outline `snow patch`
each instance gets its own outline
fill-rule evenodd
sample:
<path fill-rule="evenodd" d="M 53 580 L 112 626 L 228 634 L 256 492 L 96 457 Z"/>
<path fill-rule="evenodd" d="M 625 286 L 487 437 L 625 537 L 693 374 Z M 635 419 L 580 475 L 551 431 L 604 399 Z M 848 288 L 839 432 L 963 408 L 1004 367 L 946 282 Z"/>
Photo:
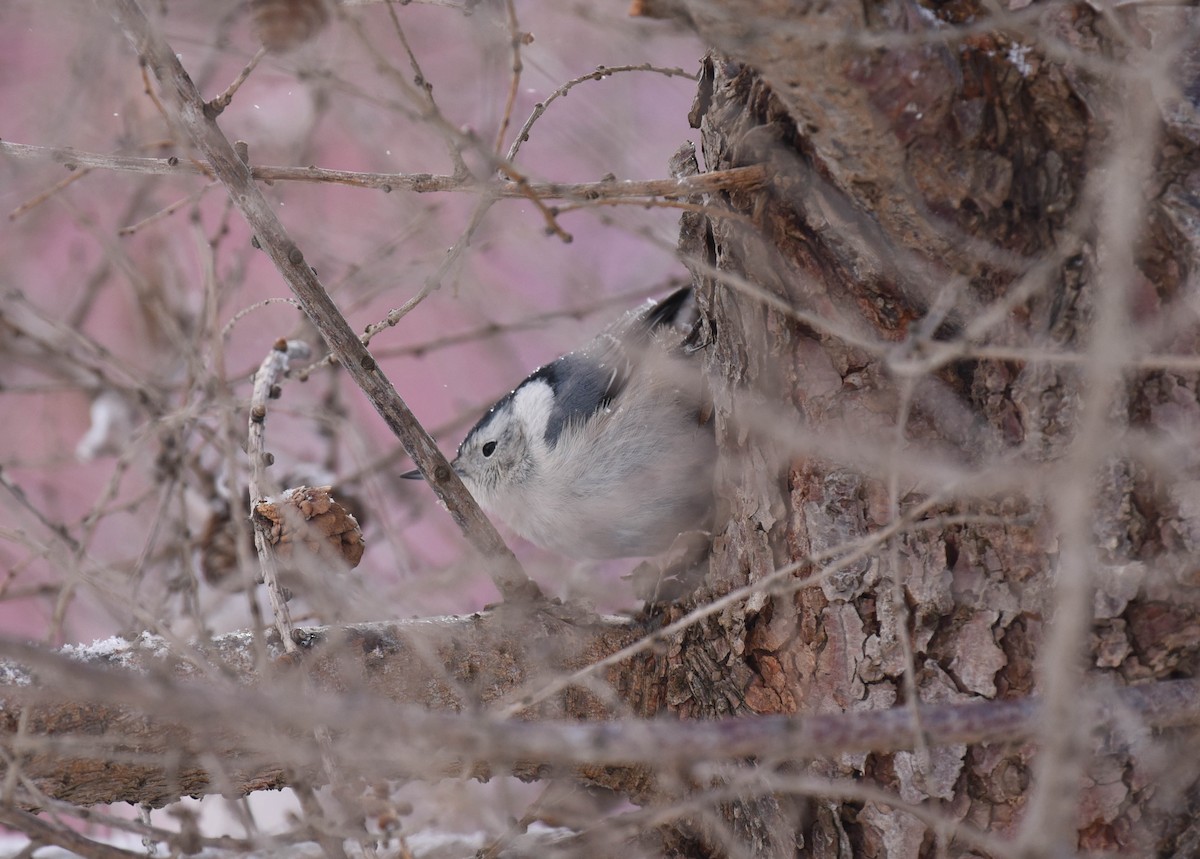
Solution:
<path fill-rule="evenodd" d="M 126 668 L 134 667 L 140 657 L 164 657 L 170 654 L 166 639 L 143 630 L 133 641 L 119 636 L 111 636 L 93 641 L 90 645 L 78 644 L 66 644 L 59 649 L 59 653 L 81 662 L 104 662 Z"/>
<path fill-rule="evenodd" d="M 1033 69 L 1028 59 L 1032 49 L 1028 46 L 1015 42 L 1009 45 L 1006 57 L 1009 62 L 1016 68 L 1023 77 L 1028 77 L 1033 73 Z"/>
<path fill-rule="evenodd" d="M 95 639 L 91 645 L 73 644 L 65 644 L 59 649 L 62 654 L 80 661 L 89 661 L 95 659 L 104 659 L 112 657 L 116 653 L 127 650 L 131 644 L 128 640 L 117 636 L 111 636 L 104 639 Z"/>

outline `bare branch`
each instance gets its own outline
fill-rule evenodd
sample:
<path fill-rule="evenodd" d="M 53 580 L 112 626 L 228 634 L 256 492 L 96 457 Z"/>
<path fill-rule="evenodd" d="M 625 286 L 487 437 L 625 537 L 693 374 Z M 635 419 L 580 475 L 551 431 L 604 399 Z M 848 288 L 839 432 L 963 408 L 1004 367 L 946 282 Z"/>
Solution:
<path fill-rule="evenodd" d="M 250 167 L 252 177 L 258 181 L 325 183 L 380 190 L 420 193 L 464 192 L 508 199 L 515 198 L 564 199 L 584 201 L 635 198 L 681 198 L 698 193 L 710 193 L 726 190 L 748 190 L 763 185 L 768 171 L 761 165 L 753 165 L 674 179 L 630 180 L 615 179 L 584 183 L 517 182 L 500 179 L 480 181 L 468 175 L 463 177 L 429 174 L 360 172 L 325 168 L 259 165 Z M 94 153 L 70 148 L 29 145 L 0 140 L 0 153 L 24 160 L 44 160 L 62 164 L 72 170 L 83 168 L 161 175 L 213 175 L 206 165 L 171 157 L 154 158 Z"/>
<path fill-rule="evenodd" d="M 526 677 L 574 670 L 626 645 L 642 632 L 629 620 L 506 608 L 471 616 L 302 630 L 303 650 L 286 658 L 277 648 L 273 665 L 259 672 L 251 633 L 223 635 L 184 654 L 167 649 L 162 639 L 146 635 L 124 646 L 72 650 L 71 657 L 11 641 L 0 650 L 24 669 L 9 663 L 0 674 L 2 744 L 20 764 L 22 777 L 30 779 L 49 797 L 87 805 L 123 797 L 157 806 L 183 795 L 278 788 L 297 778 L 320 784 L 328 775 L 323 745 L 312 741 L 314 729 L 331 731 L 331 759 L 354 772 L 448 773 L 461 767 L 462 748 L 434 757 L 420 744 L 376 767 L 367 763 L 393 740 L 371 733 L 395 720 L 379 718 L 378 707 L 399 705 L 398 719 L 412 706 L 442 714 L 488 707 Z M 591 720 L 611 718 L 615 712 L 596 696 L 572 691 L 526 714 Z M 645 659 L 637 659 L 610 677 L 629 702 L 657 700 L 662 679 Z M 302 689 L 306 706 L 294 706 Z M 489 759 L 481 747 L 476 758 Z"/>
<path fill-rule="evenodd" d="M 507 598 L 526 598 L 540 593 L 489 520 L 484 515 L 427 432 L 422 427 L 345 320 L 255 184 L 249 170 L 215 122 L 172 48 L 151 24 L 135 0 L 113 0 L 113 12 L 138 53 L 156 75 L 180 123 L 206 157 L 215 176 L 226 185 L 228 192 L 308 315 L 342 365 L 367 396 L 406 449 L 469 543 L 489 562 L 488 569 L 498 590 Z"/>
<path fill-rule="evenodd" d="M 264 359 L 255 375 L 249 411 L 247 454 L 250 462 L 249 513 L 253 516 L 256 505 L 271 492 L 266 485 L 265 471 L 269 464 L 265 438 L 266 421 L 269 401 L 278 395 L 279 386 L 288 372 L 291 361 L 307 359 L 311 353 L 310 347 L 301 340 L 286 341 L 280 340 Z M 280 583 L 277 559 L 274 548 L 260 526 L 254 528 L 254 538 L 264 582 L 267 588 L 277 630 L 287 652 L 295 651 L 294 628 L 283 589 Z"/>
<path fill-rule="evenodd" d="M 65 826 L 58 826 L 46 821 L 27 811 L 0 806 L 0 824 L 26 834 L 33 842 L 57 846 L 76 854 L 94 859 L 142 859 L 145 854 L 126 850 L 92 840 Z"/>
<path fill-rule="evenodd" d="M 495 700 L 495 684 L 509 682 L 495 648 L 529 658 L 533 651 L 504 612 L 458 619 L 308 630 L 312 651 L 277 664 L 277 670 L 261 677 L 245 670 L 253 657 L 248 634 L 230 635 L 214 641 L 209 655 L 244 675 L 236 685 L 215 684 L 185 670 L 162 674 L 171 658 L 149 637 L 116 654 L 86 656 L 87 662 L 25 645 L 4 643 L 3 651 L 32 670 L 35 678 L 10 666 L 6 674 L 3 747 L 22 760 L 22 772 L 48 796 L 83 804 L 124 800 L 160 804 L 183 794 L 218 790 L 204 757 L 214 753 L 237 781 L 220 789 L 244 792 L 282 787 L 296 777 L 321 780 L 323 750 L 298 740 L 318 725 L 328 726 L 330 758 L 365 777 L 400 776 L 434 778 L 466 771 L 480 776 L 504 770 L 530 776 L 588 766 L 649 768 L 653 773 L 754 757 L 765 765 L 867 751 L 886 752 L 912 748 L 918 724 L 929 745 L 1014 741 L 1031 736 L 1039 725 L 1043 706 L 1037 698 L 919 707 L 919 723 L 910 707 L 848 713 L 765 716 L 677 722 L 619 718 L 593 696 L 567 695 L 539 710 L 537 723 L 496 718 L 473 710 Z M 1107 727 L 1119 732 L 1200 724 L 1200 682 L 1166 681 L 1141 686 L 1088 691 L 1089 703 L 1079 711 L 1095 731 Z M 596 619 L 570 628 L 571 646 L 554 659 L 557 665 L 586 658 L 637 633 L 634 625 Z M 630 705 L 647 692 L 644 661 L 626 661 L 608 678 Z M 308 678 L 315 684 L 301 713 L 279 689 Z M 544 615 L 535 633 L 539 644 L 560 640 L 567 626 Z M 452 692 L 444 681 L 470 667 L 482 682 Z M 449 661 L 434 667 L 413 656 L 433 652 Z M 30 728 L 18 737 L 13 727 L 24 714 Z M 102 777 L 88 761 L 107 760 Z"/>

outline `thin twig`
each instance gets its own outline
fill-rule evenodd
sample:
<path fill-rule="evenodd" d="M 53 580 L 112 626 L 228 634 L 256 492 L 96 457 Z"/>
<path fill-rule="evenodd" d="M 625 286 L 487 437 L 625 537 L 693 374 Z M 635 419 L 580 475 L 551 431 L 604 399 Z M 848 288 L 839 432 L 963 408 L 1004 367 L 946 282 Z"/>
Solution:
<path fill-rule="evenodd" d="M 485 194 L 480 199 L 473 211 L 467 227 L 443 257 L 437 269 L 425 279 L 420 290 L 402 305 L 390 311 L 384 319 L 367 327 L 362 336 L 362 342 L 364 346 L 368 345 L 374 337 L 382 331 L 394 326 L 431 294 L 439 288 L 448 274 L 458 263 L 467 249 L 487 212 L 496 201 L 495 197 Z"/>
<path fill-rule="evenodd" d="M 224 336 L 216 336 L 219 303 L 216 246 L 209 241 L 199 220 L 192 219 L 190 229 L 200 262 L 204 296 L 202 326 L 210 342 L 208 352 L 214 384 L 212 396 L 217 406 L 218 424 L 214 434 L 222 443 L 215 444 L 219 454 L 219 464 L 214 471 L 222 476 L 231 496 L 230 512 L 236 508 L 236 493 L 232 488 L 241 484 L 244 463 L 239 455 L 242 432 L 236 420 L 240 407 L 235 403 L 226 368 L 226 356 Z M 253 663 L 260 671 L 265 670 L 269 660 L 263 613 L 258 598 L 254 559 L 248 547 L 255 542 L 249 517 L 230 515 L 229 522 L 234 549 L 235 568 L 241 579 L 251 625 Z"/>
<path fill-rule="evenodd" d="M 531 185 L 527 176 L 508 159 L 500 159 L 471 132 L 460 129 L 444 116 L 432 96 L 432 88 L 419 66 L 392 6 L 388 4 L 388 9 L 399 37 L 409 57 L 419 89 L 398 73 L 368 37 L 360 22 L 352 16 L 343 15 L 351 30 L 374 59 L 379 70 L 390 77 L 409 98 L 426 106 L 420 117 L 446 138 L 455 162 L 456 177 L 465 177 L 469 174 L 461 156 L 461 149 L 468 148 L 476 151 L 487 160 L 492 170 L 507 177 L 520 195 L 528 199 L 539 211 L 546 222 L 547 233 L 558 237 L 565 243 L 572 242 L 572 236 L 558 225 L 555 212 L 546 206 Z M 495 199 L 485 192 L 472 218 L 472 226 L 468 228 L 467 234 L 472 233 Z M 429 293 L 429 281 L 417 298 L 417 302 Z"/>
<path fill-rule="evenodd" d="M 44 844 L 54 845 L 80 856 L 85 856 L 91 859 L 145 859 L 145 853 L 129 851 L 89 839 L 69 827 L 54 825 L 28 812 L 12 808 L 0 807 L 0 824 L 25 834 L 31 839 Z"/>
<path fill-rule="evenodd" d="M 262 59 L 268 52 L 266 47 L 260 47 L 255 54 L 230 85 L 220 95 L 208 102 L 208 106 L 214 116 L 218 115 L 228 107 L 237 91 L 245 82 Z"/>
<path fill-rule="evenodd" d="M 198 203 L 203 196 L 210 190 L 218 186 L 218 182 L 210 182 L 190 194 L 135 223 L 117 230 L 117 235 L 122 237 L 132 235 L 147 226 L 157 221 L 170 216 L 180 209 L 190 204 Z"/>
<path fill-rule="evenodd" d="M 522 188 L 517 182 L 502 179 L 478 180 L 471 177 L 439 174 L 361 172 L 314 167 L 256 165 L 250 168 L 254 180 L 273 182 L 291 181 L 335 184 L 386 191 L 407 191 L 415 193 L 461 192 L 493 195 L 498 198 L 527 198 L 579 200 L 583 202 L 612 198 L 682 198 L 693 194 L 752 189 L 767 182 L 767 170 L 761 164 L 704 173 L 689 177 L 646 180 L 610 180 L 582 183 L 527 182 Z M 0 140 L 0 154 L 23 160 L 51 161 L 74 169 L 82 167 L 157 175 L 198 175 L 212 177 L 214 172 L 206 165 L 176 157 L 158 158 L 97 153 L 65 147 L 47 147 Z"/>
<path fill-rule="evenodd" d="M 14 221 L 26 213 L 52 197 L 67 187 L 90 173 L 94 168 L 86 167 L 73 173 L 52 186 L 20 204 L 10 212 L 8 217 L 10 221 Z"/>
<path fill-rule="evenodd" d="M 1017 844 L 1031 857 L 1063 856 L 1077 848 L 1083 766 L 1080 726 L 1088 724 L 1080 710 L 1080 697 L 1087 681 L 1089 637 L 1094 621 L 1096 480 L 1106 460 L 1112 455 L 1113 415 L 1127 412 L 1124 368 L 1136 346 L 1130 337 L 1129 284 L 1136 282 L 1135 244 L 1145 217 L 1148 172 L 1157 140 L 1156 105 L 1142 89 L 1141 75 L 1128 69 L 1115 94 L 1116 116 L 1107 163 L 1090 177 L 1088 192 L 1094 201 L 1103 264 L 1096 272 L 1094 308 L 1088 353 L 1079 388 L 1079 416 L 1059 480 L 1049 491 L 1048 503 L 1057 520 L 1058 559 L 1054 573 L 1054 615 L 1043 645 L 1044 657 L 1039 666 L 1038 687 L 1044 691 L 1046 704 L 1037 735 L 1041 751 L 1035 763 L 1035 780 L 1029 795 L 1029 813 L 1022 821 Z"/>
<path fill-rule="evenodd" d="M 628 307 L 640 300 L 657 295 L 663 295 L 681 285 L 677 280 L 672 284 L 663 284 L 620 293 L 589 304 L 536 314 L 528 314 L 508 323 L 493 322 L 465 331 L 445 335 L 416 343 L 377 350 L 375 354 L 381 359 L 405 355 L 422 356 L 447 347 L 473 342 L 515 331 L 522 331 L 541 327 L 552 321 L 565 318 L 578 319 L 609 307 Z"/>
<path fill-rule="evenodd" d="M 513 0 L 505 0 L 505 7 L 512 60 L 511 73 L 508 90 L 500 124 L 497 133 L 494 148 L 497 155 L 502 153 L 503 143 L 509 127 L 513 110 L 519 89 L 523 65 L 521 54 L 522 36 L 520 32 L 515 6 Z"/>
<path fill-rule="evenodd" d="M 387 62 L 370 41 L 356 18 L 342 17 L 352 24 L 351 28 L 376 59 L 377 67 L 399 84 L 401 89 L 412 101 L 425 104 L 424 115 L 440 120 L 434 124 L 442 130 L 456 176 L 467 176 L 469 171 L 462 157 L 461 144 L 455 129 L 445 120 L 433 95 L 432 85 L 426 77 L 402 27 L 394 3 L 385 4 L 396 34 L 404 49 L 414 76 L 415 87 Z"/>
<path fill-rule="evenodd" d="M 309 826 L 311 836 L 320 846 L 325 855 L 333 859 L 347 859 L 342 840 L 327 831 L 328 827 L 324 825 L 326 816 L 313 790 L 308 784 L 298 783 L 293 788 Z"/>
<path fill-rule="evenodd" d="M 31 503 L 22 487 L 10 481 L 1 469 L 0 472 L 0 486 L 6 490 L 18 504 L 34 517 L 39 523 L 67 545 L 74 553 L 82 550 L 80 543 L 69 533 L 64 525 L 52 521 L 36 506 Z"/>
<path fill-rule="evenodd" d="M 161 101 L 155 92 L 150 80 L 148 69 L 144 63 L 140 65 L 140 71 L 143 83 L 143 92 L 150 100 L 157 112 L 168 126 L 170 125 L 170 119 Z"/>
<path fill-rule="evenodd" d="M 665 75 L 669 77 L 678 76 L 696 80 L 696 75 L 685 71 L 677 67 L 659 67 L 645 63 L 637 65 L 626 65 L 610 67 L 599 66 L 593 71 L 569 81 L 562 85 L 541 102 L 537 103 L 532 112 L 518 133 L 507 154 L 507 158 L 510 162 L 515 160 L 522 144 L 527 141 L 532 127 L 546 111 L 551 103 L 567 95 L 572 88 L 588 81 L 598 81 L 617 73 L 634 72 L 650 72 Z"/>
<path fill-rule="evenodd" d="M 286 304 L 299 310 L 303 310 L 295 299 L 286 297 L 271 297 L 257 302 L 237 312 L 220 330 L 221 339 L 227 338 L 238 323 L 249 314 L 265 307 L 277 304 Z"/>
<path fill-rule="evenodd" d="M 891 618 L 887 622 L 899 642 L 903 659 L 902 686 L 913 724 L 914 747 L 919 767 L 924 772 L 929 772 L 931 764 L 929 749 L 921 719 L 920 702 L 914 649 L 909 627 L 910 616 L 901 569 L 899 534 L 887 539 L 884 555 L 887 559 L 887 579 L 890 585 L 888 594 L 880 593 L 879 600 L 891 599 Z M 900 463 L 906 452 L 906 440 L 916 381 L 904 378 L 899 384 L 896 422 L 887 471 L 888 505 L 888 519 L 892 521 L 901 519 L 900 494 Z"/>
<path fill-rule="evenodd" d="M 250 463 L 249 494 L 250 516 L 254 519 L 256 505 L 270 494 L 267 490 L 265 471 L 269 464 L 269 455 L 265 447 L 265 431 L 268 400 L 277 397 L 280 383 L 288 372 L 292 360 L 306 360 L 312 354 L 309 345 L 299 340 L 285 341 L 280 340 L 264 359 L 255 375 L 249 411 L 247 452 Z M 254 540 L 276 627 L 286 651 L 293 652 L 297 649 L 292 621 L 286 595 L 280 582 L 275 549 L 255 518 Z"/>

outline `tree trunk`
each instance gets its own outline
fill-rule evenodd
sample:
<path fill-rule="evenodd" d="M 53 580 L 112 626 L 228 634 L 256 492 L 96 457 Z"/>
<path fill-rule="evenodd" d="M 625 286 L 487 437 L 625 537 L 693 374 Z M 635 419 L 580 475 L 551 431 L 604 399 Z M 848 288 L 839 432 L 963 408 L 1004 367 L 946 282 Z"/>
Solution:
<path fill-rule="evenodd" d="M 729 514 L 695 605 L 794 563 L 787 589 L 726 612 L 687 636 L 672 664 L 670 708 L 682 716 L 839 711 L 1044 694 L 1049 707 L 1036 742 L 925 747 L 895 753 L 844 755 L 802 769 L 841 785 L 798 806 L 785 796 L 726 806 L 725 817 L 760 853 L 844 856 L 962 855 L 980 847 L 950 833 L 960 821 L 1043 856 L 1076 849 L 1184 856 L 1200 760 L 1171 758 L 1172 737 L 1138 738 L 1136 726 L 1095 738 L 1076 709 L 1095 687 L 1194 674 L 1199 633 L 1194 567 L 1197 403 L 1196 321 L 1187 301 L 1196 245 L 1196 129 L 1191 102 L 1168 102 L 1159 61 L 1179 50 L 1196 17 L 1184 10 L 1102 14 L 1083 4 L 1026 10 L 1003 30 L 967 26 L 986 14 L 978 4 L 940 4 L 935 13 L 904 0 L 860 7 L 848 4 L 683 3 L 691 22 L 712 44 L 693 111 L 709 171 L 765 161 L 773 180 L 767 190 L 725 195 L 736 216 L 711 218 L 684 231 L 714 328 L 710 362 L 723 464 L 720 496 Z M 866 782 L 939 812 L 941 823 L 851 787 Z M 835 560 L 898 522 L 902 527 L 843 564 Z"/>

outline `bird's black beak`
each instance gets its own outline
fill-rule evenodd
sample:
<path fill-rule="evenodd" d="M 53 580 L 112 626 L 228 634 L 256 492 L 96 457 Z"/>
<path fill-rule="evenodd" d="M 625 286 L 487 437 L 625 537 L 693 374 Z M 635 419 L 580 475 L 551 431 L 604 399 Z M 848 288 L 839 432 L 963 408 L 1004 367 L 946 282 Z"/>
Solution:
<path fill-rule="evenodd" d="M 400 474 L 399 477 L 403 479 L 416 480 L 423 479 L 423 476 L 418 469 L 414 469 Z"/>

